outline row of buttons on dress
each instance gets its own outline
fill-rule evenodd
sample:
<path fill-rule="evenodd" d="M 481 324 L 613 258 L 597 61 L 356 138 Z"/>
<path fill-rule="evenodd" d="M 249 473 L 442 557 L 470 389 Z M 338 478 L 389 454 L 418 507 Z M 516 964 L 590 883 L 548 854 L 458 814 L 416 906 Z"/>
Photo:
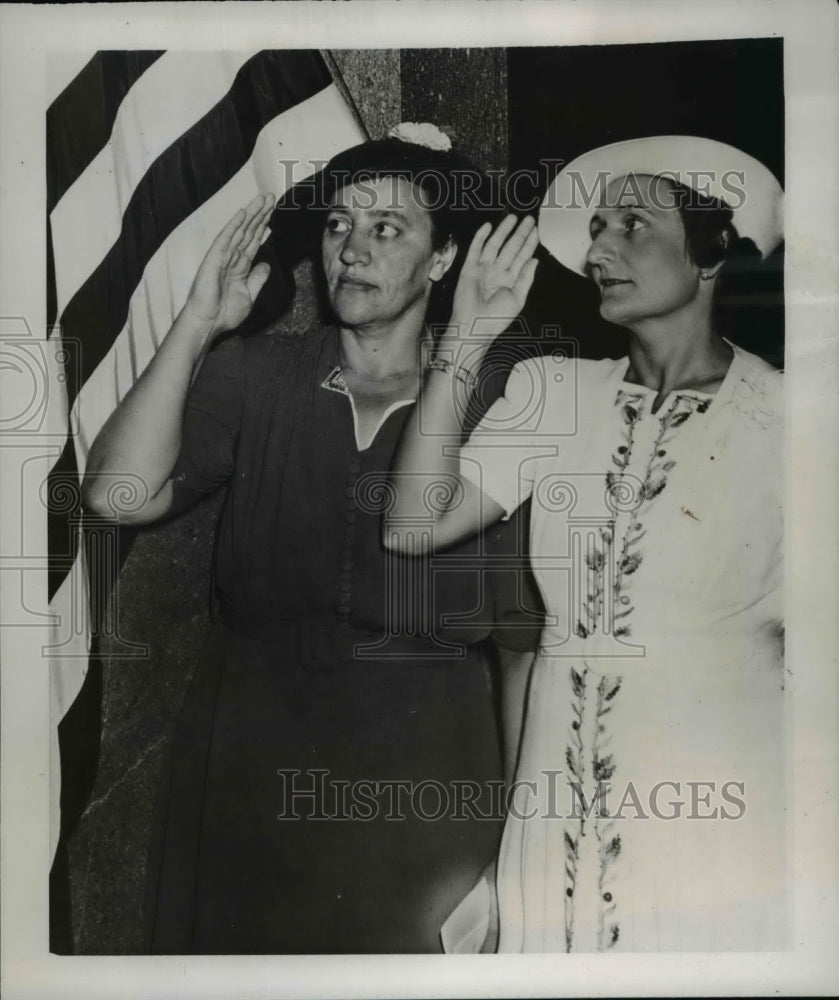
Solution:
<path fill-rule="evenodd" d="M 361 470 L 361 462 L 357 456 L 350 462 L 345 490 L 345 526 L 343 546 L 341 552 L 341 566 L 338 585 L 338 601 L 336 615 L 339 625 L 349 626 L 351 594 L 352 590 L 352 575 L 354 564 L 355 525 L 357 521 L 356 486 Z"/>

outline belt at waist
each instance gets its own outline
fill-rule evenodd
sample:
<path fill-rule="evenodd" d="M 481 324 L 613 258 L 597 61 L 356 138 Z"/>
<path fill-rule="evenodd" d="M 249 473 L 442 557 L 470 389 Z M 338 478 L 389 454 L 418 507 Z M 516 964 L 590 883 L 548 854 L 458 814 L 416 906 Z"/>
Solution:
<path fill-rule="evenodd" d="M 244 637 L 281 642 L 294 649 L 301 665 L 311 671 L 328 672 L 339 666 L 358 661 L 411 660 L 433 662 L 464 660 L 468 654 L 468 646 L 461 642 L 448 641 L 433 635 L 413 635 L 381 633 L 347 626 L 329 618 L 274 619 L 256 615 L 242 609 L 223 605 L 220 616 L 221 623 L 231 631 Z"/>

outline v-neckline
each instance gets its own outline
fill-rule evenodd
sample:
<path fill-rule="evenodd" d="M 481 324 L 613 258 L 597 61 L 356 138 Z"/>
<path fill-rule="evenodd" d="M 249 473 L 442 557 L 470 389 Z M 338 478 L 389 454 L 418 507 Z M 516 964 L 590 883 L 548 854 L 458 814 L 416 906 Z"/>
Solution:
<path fill-rule="evenodd" d="M 397 400 L 387 406 L 380 416 L 372 432 L 365 440 L 361 440 L 359 417 L 354 398 L 346 382 L 343 371 L 340 365 L 335 365 L 329 373 L 320 384 L 321 388 L 336 392 L 347 397 L 350 404 L 353 419 L 354 435 L 356 450 L 360 453 L 367 451 L 373 444 L 379 432 L 393 412 L 404 406 L 411 405 L 416 401 L 415 397 Z"/>

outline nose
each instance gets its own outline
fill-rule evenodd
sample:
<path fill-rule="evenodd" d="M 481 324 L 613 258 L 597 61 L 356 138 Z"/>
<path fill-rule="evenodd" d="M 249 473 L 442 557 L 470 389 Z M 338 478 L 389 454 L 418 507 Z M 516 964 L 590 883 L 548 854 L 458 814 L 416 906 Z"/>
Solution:
<path fill-rule="evenodd" d="M 369 242 L 360 229 L 360 227 L 353 227 L 342 244 L 340 252 L 340 260 L 347 266 L 358 263 L 368 263 L 370 258 Z"/>
<path fill-rule="evenodd" d="M 608 229 L 604 227 L 593 238 L 586 255 L 586 267 L 590 268 L 596 265 L 606 263 L 615 259 L 616 255 L 616 248 L 614 235 L 609 233 Z"/>

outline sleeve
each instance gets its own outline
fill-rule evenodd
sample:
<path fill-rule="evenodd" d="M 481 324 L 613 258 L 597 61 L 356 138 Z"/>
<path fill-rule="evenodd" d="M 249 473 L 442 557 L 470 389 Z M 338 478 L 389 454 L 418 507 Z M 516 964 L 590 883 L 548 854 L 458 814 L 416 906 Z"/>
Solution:
<path fill-rule="evenodd" d="M 547 354 L 521 362 L 512 369 L 503 395 L 490 407 L 461 450 L 460 473 L 505 509 L 505 519 L 531 495 L 539 459 L 558 455 L 558 439 L 573 423 L 573 395 L 555 389 L 566 377 L 556 369 L 556 358 Z"/>
<path fill-rule="evenodd" d="M 243 392 L 243 350 L 241 338 L 233 337 L 220 342 L 209 351 L 189 392 L 184 414 L 181 449 L 170 477 L 173 487 L 173 510 L 183 509 L 214 490 L 232 476 L 241 421 Z"/>

